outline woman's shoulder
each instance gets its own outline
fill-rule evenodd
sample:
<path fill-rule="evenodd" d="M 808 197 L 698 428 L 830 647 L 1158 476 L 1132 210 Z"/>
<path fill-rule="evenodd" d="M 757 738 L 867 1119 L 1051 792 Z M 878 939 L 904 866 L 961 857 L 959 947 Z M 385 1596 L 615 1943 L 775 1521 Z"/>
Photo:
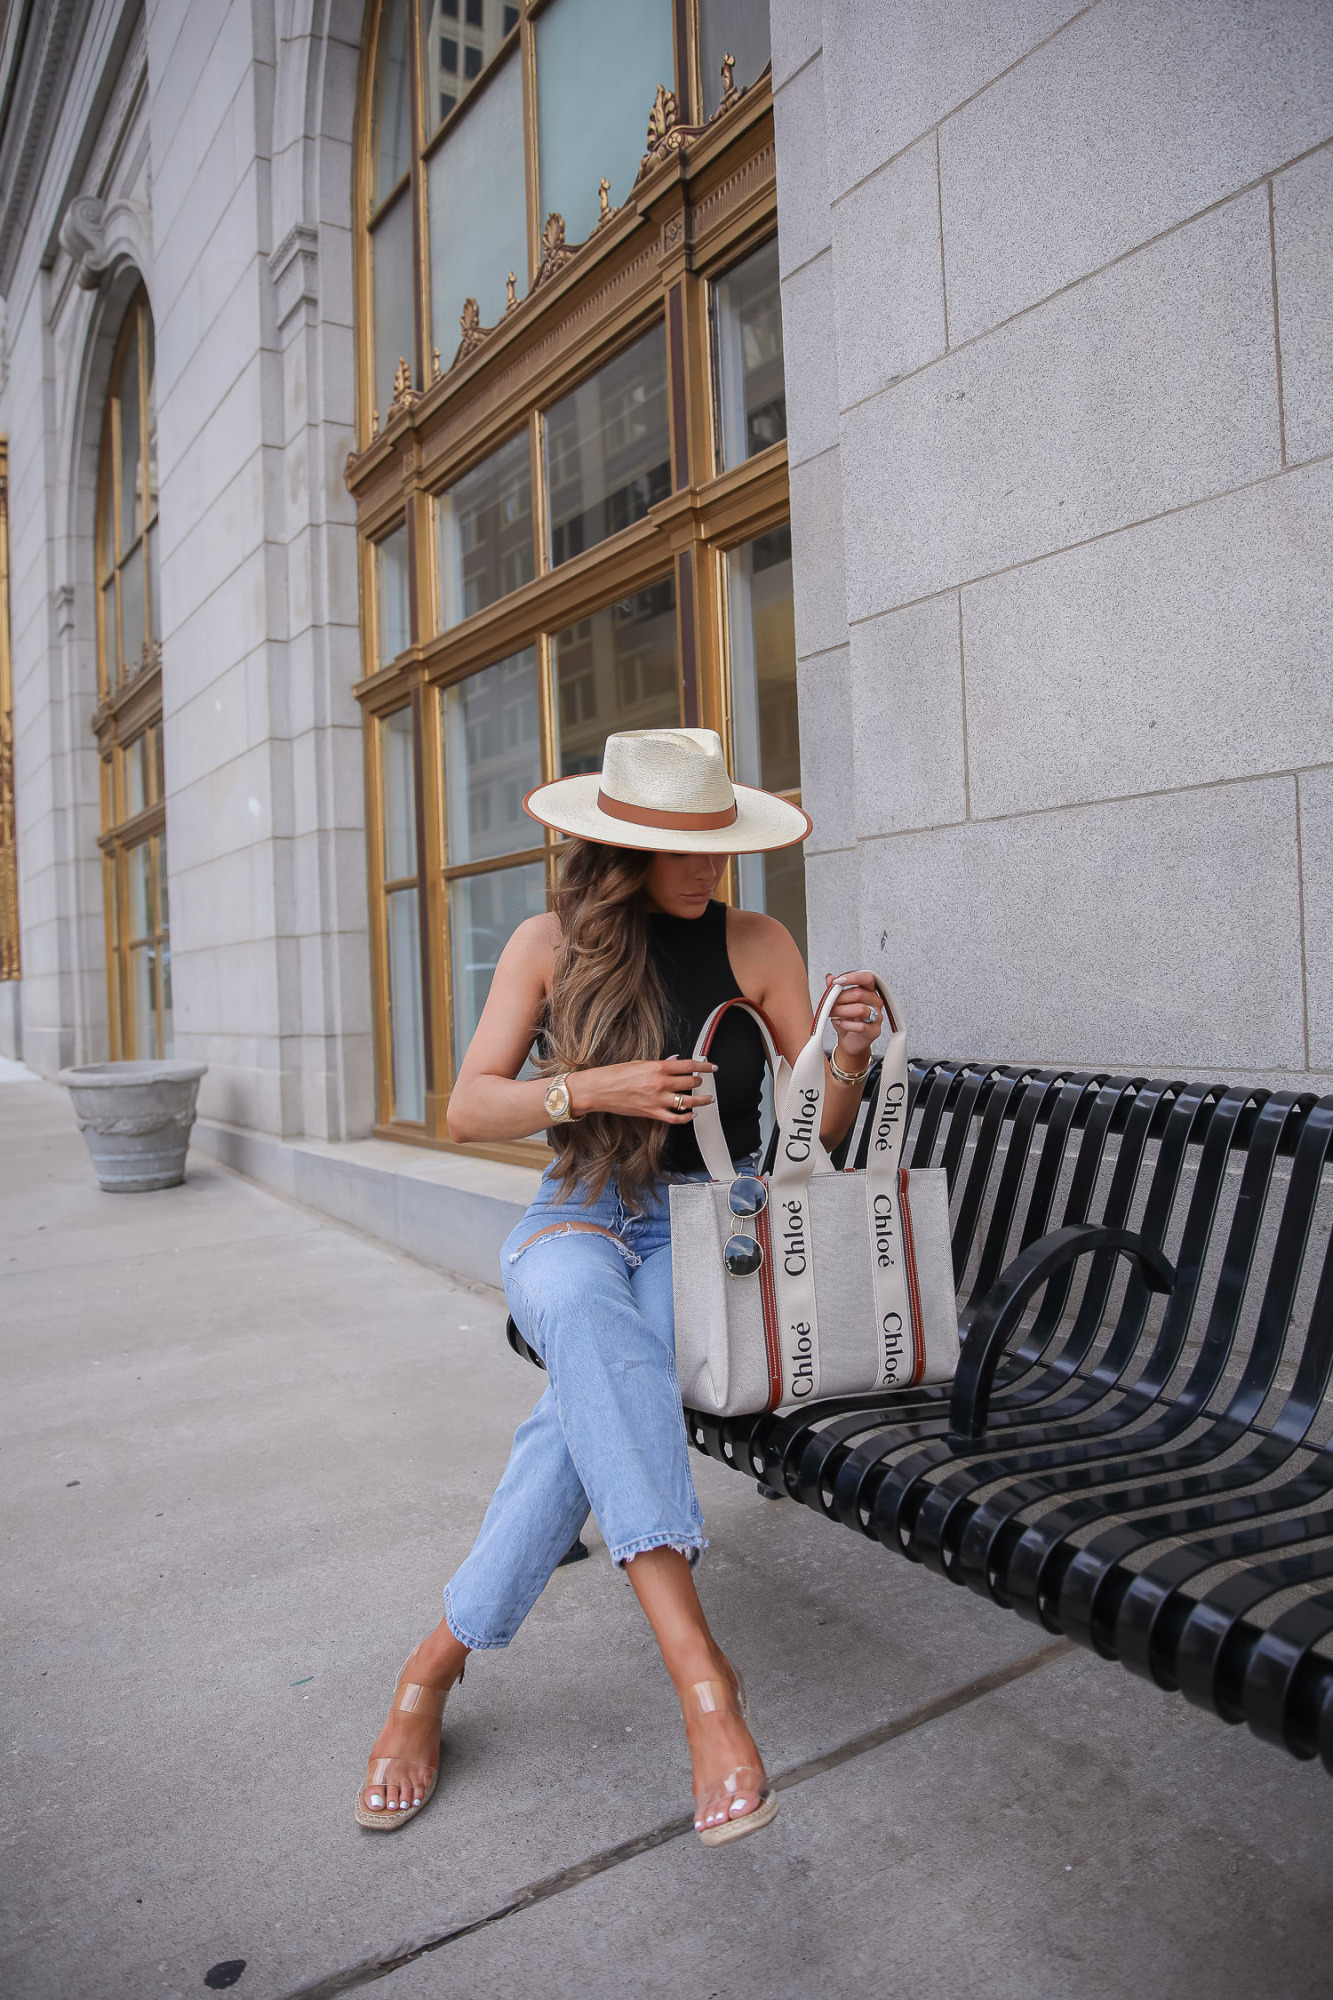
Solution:
<path fill-rule="evenodd" d="M 516 966 L 549 968 L 553 963 L 560 939 L 560 922 L 554 913 L 546 912 L 527 918 L 515 928 L 504 951 Z"/>
<path fill-rule="evenodd" d="M 728 906 L 726 912 L 726 932 L 729 951 L 768 955 L 776 951 L 782 954 L 795 954 L 799 960 L 800 952 L 793 936 L 780 921 L 765 913 Z"/>
<path fill-rule="evenodd" d="M 560 919 L 551 912 L 543 912 L 538 916 L 527 916 L 512 931 L 499 960 L 509 978 L 518 978 L 539 984 L 543 991 L 548 990 L 557 947 L 560 942 Z"/>
<path fill-rule="evenodd" d="M 763 1000 L 787 988 L 804 991 L 807 981 L 802 953 L 793 936 L 780 921 L 764 913 L 729 907 L 727 911 L 726 945 L 733 972 L 745 995 Z"/>

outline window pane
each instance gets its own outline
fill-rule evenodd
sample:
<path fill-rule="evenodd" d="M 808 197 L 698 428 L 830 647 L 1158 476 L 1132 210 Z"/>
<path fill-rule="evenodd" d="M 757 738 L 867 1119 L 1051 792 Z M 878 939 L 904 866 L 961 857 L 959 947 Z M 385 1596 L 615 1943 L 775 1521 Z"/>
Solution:
<path fill-rule="evenodd" d="M 379 666 L 386 666 L 410 645 L 410 611 L 407 533 L 405 524 L 375 546 L 379 624 Z"/>
<path fill-rule="evenodd" d="M 131 939 L 151 937 L 156 929 L 153 920 L 153 896 L 151 872 L 151 852 L 150 843 L 146 841 L 129 849 L 126 858 L 129 904 L 129 925 L 128 934 Z"/>
<path fill-rule="evenodd" d="M 429 218 L 432 339 L 447 369 L 460 339 L 460 318 L 466 298 L 477 300 L 482 324 L 492 325 L 502 317 L 507 303 L 507 275 L 516 272 L 520 291 L 526 290 L 528 266 L 521 68 L 517 51 L 507 60 L 429 160 L 427 174 Z"/>
<path fill-rule="evenodd" d="M 155 836 L 153 843 L 156 855 L 158 894 L 158 930 L 164 933 L 169 930 L 167 861 L 166 842 L 164 836 Z"/>
<path fill-rule="evenodd" d="M 158 510 L 157 474 L 157 429 L 155 405 L 155 347 L 152 317 L 144 308 L 141 321 L 145 352 L 145 377 L 147 388 L 147 458 L 143 478 L 144 519 L 149 522 L 155 520 Z"/>
<path fill-rule="evenodd" d="M 519 923 L 546 910 L 545 866 L 541 862 L 455 880 L 449 884 L 453 1009 L 454 1065 L 460 1064 L 478 1023 L 501 951 Z"/>
<path fill-rule="evenodd" d="M 160 801 L 165 798 L 164 753 L 163 726 L 159 724 L 153 730 L 156 787 L 155 798 Z M 163 921 L 165 925 L 165 904 Z"/>
<path fill-rule="evenodd" d="M 114 564 L 115 556 L 112 521 L 112 483 L 109 451 L 104 450 L 99 468 L 98 518 L 96 558 L 98 580 L 105 578 Z"/>
<path fill-rule="evenodd" d="M 518 22 L 519 6 L 500 0 L 474 0 L 461 21 L 458 0 L 421 0 L 425 125 L 428 135 L 450 114 Z M 522 167 L 521 123 L 518 137 L 520 175 Z"/>
<path fill-rule="evenodd" d="M 152 944 L 136 946 L 129 954 L 130 978 L 130 1007 L 133 1041 L 133 1058 L 141 1060 L 157 1057 L 156 1017 L 153 992 L 155 951 Z"/>
<path fill-rule="evenodd" d="M 385 0 L 380 26 L 375 76 L 373 141 L 374 183 L 372 193 L 372 208 L 384 200 L 409 167 L 411 129 L 407 35 L 408 15 L 407 0 Z"/>
<path fill-rule="evenodd" d="M 611 205 L 620 206 L 630 193 L 645 148 L 648 116 L 659 84 L 675 89 L 671 0 L 636 0 L 632 7 L 619 0 L 554 0 L 536 20 L 537 107 L 541 217 L 557 210 L 564 218 L 570 243 L 586 239 L 599 218 L 599 179 L 609 179 Z"/>
<path fill-rule="evenodd" d="M 149 747 L 147 736 L 141 735 L 123 751 L 123 761 L 125 792 L 125 817 L 129 818 L 143 810 L 150 800 Z"/>
<path fill-rule="evenodd" d="M 436 507 L 442 629 L 448 629 L 531 579 L 534 572 L 530 441 L 525 430 L 436 498 Z"/>
<path fill-rule="evenodd" d="M 645 516 L 652 505 L 670 494 L 670 471 L 665 330 L 661 323 L 550 409 L 545 417 L 547 485 L 551 522 L 551 560 L 554 567 Z"/>
<path fill-rule="evenodd" d="M 158 528 L 156 522 L 149 530 L 147 538 L 147 551 L 149 594 L 149 635 L 152 640 L 160 637 L 161 627 L 160 598 L 160 584 L 158 566 Z"/>
<path fill-rule="evenodd" d="M 125 562 L 121 570 L 121 640 L 124 658 L 131 674 L 139 670 L 145 642 L 144 548 L 140 544 Z"/>
<path fill-rule="evenodd" d="M 705 119 L 711 119 L 720 107 L 723 88 L 721 70 L 723 58 L 729 55 L 735 60 L 733 80 L 737 90 L 752 84 L 770 62 L 769 0 L 700 0 L 700 47 Z"/>
<path fill-rule="evenodd" d="M 116 631 L 115 608 L 115 576 L 107 580 L 102 590 L 102 626 L 103 662 L 108 682 L 113 685 L 117 679 L 119 663 L 119 653 Z"/>
<path fill-rule="evenodd" d="M 681 720 L 674 585 L 669 578 L 642 592 L 604 608 L 555 636 L 553 644 L 558 771 L 561 776 L 600 769 L 605 736 L 612 731 L 680 726 Z"/>
<path fill-rule="evenodd" d="M 413 725 L 411 707 L 400 708 L 381 722 L 381 748 L 384 827 L 384 880 L 393 881 L 417 876 L 416 816 Z"/>
<path fill-rule="evenodd" d="M 455 865 L 496 857 L 540 845 L 541 829 L 523 812 L 523 799 L 541 780 L 538 685 L 535 649 L 528 648 L 447 689 L 442 703 L 446 786 L 447 863 Z"/>
<path fill-rule="evenodd" d="M 394 1114 L 398 1119 L 424 1120 L 424 1074 L 418 891 L 414 887 L 387 896 L 387 930 Z"/>
<path fill-rule="evenodd" d="M 787 436 L 777 240 L 771 239 L 716 282 L 714 319 L 720 440 L 723 469 L 729 469 Z"/>
<path fill-rule="evenodd" d="M 137 536 L 142 525 L 140 502 L 140 464 L 141 452 L 137 330 L 126 346 L 117 387 L 120 440 L 120 548 L 126 549 Z"/>
<path fill-rule="evenodd" d="M 371 240 L 374 326 L 374 406 L 381 426 L 386 422 L 393 394 L 394 379 L 401 357 L 412 367 L 415 353 L 410 195 L 406 193 L 375 227 Z"/>
<path fill-rule="evenodd" d="M 800 787 L 800 771 L 790 529 L 786 525 L 737 548 L 728 554 L 728 610 L 734 775 L 737 782 L 776 791 L 794 791 Z M 766 911 L 784 923 L 805 951 L 804 869 L 799 847 L 770 854 L 736 857 L 741 907 Z"/>
<path fill-rule="evenodd" d="M 161 991 L 161 1056 L 167 1059 L 174 1054 L 174 1031 L 169 944 L 165 938 L 158 945 L 158 975 Z"/>

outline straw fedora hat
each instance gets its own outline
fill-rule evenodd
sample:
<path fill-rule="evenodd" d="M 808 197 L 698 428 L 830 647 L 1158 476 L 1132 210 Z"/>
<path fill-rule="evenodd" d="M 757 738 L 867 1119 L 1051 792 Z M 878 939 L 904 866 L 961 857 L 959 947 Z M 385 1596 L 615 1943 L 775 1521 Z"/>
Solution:
<path fill-rule="evenodd" d="M 523 802 L 532 818 L 567 834 L 616 846 L 677 852 L 747 853 L 781 848 L 804 840 L 812 829 L 806 813 L 770 792 L 731 783 L 718 734 L 710 729 L 683 728 L 613 732 L 605 740 L 602 771 L 563 778 L 534 788 Z"/>

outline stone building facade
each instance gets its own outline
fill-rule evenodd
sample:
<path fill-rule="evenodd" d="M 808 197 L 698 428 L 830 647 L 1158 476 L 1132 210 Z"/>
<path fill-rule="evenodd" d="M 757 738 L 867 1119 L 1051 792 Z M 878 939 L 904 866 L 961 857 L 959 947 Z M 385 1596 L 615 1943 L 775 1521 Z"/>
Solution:
<path fill-rule="evenodd" d="M 753 534 L 789 502 L 803 801 L 814 822 L 805 875 L 812 974 L 868 962 L 898 990 L 920 1051 L 1333 1086 L 1333 695 L 1329 518 L 1333 419 L 1333 13 L 1323 0 L 999 0 L 778 0 L 725 15 L 756 49 L 741 112 L 679 69 L 711 46 L 707 0 L 676 0 L 677 90 L 700 135 L 613 201 L 606 258 L 650 228 L 667 300 L 696 273 L 748 244 L 709 250 L 705 209 L 762 235 L 765 119 L 772 119 L 786 398 L 786 451 L 760 437 Z M 481 1276 L 498 1216 L 527 1189 L 531 1166 L 397 1145 L 384 1131 L 385 1018 L 376 997 L 377 888 L 368 890 L 366 693 L 382 596 L 380 469 L 396 450 L 410 496 L 450 405 L 421 326 L 405 404 L 372 411 L 359 180 L 376 9 L 353 0 L 11 2 L 0 24 L 0 436 L 7 442 L 13 799 L 20 932 L 0 988 L 0 1048 L 47 1074 L 111 1048 L 109 834 L 98 747 L 159 703 L 162 777 L 116 807 L 135 838 L 156 827 L 170 884 L 170 1008 L 176 1052 L 207 1061 L 199 1144 L 293 1192 Z M 126 312 L 139 297 L 151 315 L 155 544 L 141 682 L 99 679 L 99 605 L 131 530 L 99 526 L 99 474 Z M 707 508 L 733 505 L 725 472 L 707 500 L 692 437 L 673 437 L 676 501 L 654 501 L 656 533 L 674 535 L 675 601 L 707 628 Z M 543 10 L 526 0 L 495 29 L 530 44 Z M 529 314 L 580 299 L 577 261 Z M 414 625 L 408 665 L 425 687 L 434 656 Z M 165 957 L 165 891 L 150 949 Z M 489 338 L 522 341 L 523 312 Z"/>

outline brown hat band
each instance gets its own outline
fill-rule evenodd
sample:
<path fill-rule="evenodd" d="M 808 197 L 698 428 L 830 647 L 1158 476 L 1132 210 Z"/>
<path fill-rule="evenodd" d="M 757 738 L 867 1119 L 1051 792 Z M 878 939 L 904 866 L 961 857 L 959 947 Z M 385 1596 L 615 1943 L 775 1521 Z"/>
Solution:
<path fill-rule="evenodd" d="M 721 829 L 734 823 L 738 816 L 738 806 L 734 801 L 729 808 L 714 813 L 672 812 L 634 805 L 612 798 L 599 789 L 596 802 L 600 810 L 608 816 L 638 825 L 677 831 L 708 831 Z"/>

